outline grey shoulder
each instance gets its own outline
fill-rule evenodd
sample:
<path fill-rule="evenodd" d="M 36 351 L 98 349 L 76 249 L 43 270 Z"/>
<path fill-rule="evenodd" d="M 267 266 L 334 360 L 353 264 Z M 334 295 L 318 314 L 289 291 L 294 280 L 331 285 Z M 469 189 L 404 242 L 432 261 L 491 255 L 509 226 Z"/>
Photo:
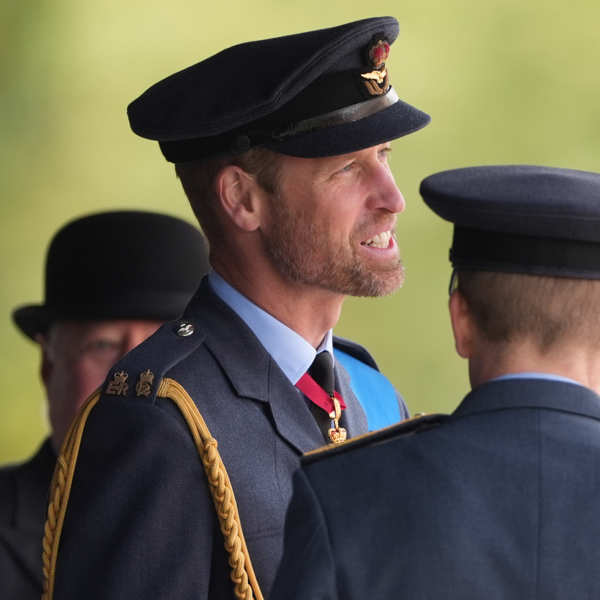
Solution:
<path fill-rule="evenodd" d="M 340 444 L 335 444 L 327 445 L 304 454 L 301 459 L 302 464 L 310 464 L 331 456 L 353 451 L 393 439 L 423 432 L 442 425 L 451 415 L 439 413 L 431 413 L 410 418 L 388 427 L 364 434 L 350 439 Z"/>
<path fill-rule="evenodd" d="M 350 355 L 358 360 L 379 371 L 379 369 L 373 357 L 364 346 L 350 340 L 336 336 L 333 336 L 333 344 L 334 350 L 337 349 Z"/>

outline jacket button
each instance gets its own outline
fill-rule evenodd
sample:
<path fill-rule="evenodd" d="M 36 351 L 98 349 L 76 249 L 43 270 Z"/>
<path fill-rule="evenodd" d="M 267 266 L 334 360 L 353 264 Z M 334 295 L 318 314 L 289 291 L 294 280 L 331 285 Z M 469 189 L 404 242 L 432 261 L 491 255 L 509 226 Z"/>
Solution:
<path fill-rule="evenodd" d="M 187 337 L 193 334 L 194 332 L 194 327 L 191 323 L 185 322 L 181 322 L 177 330 L 177 335 L 181 337 Z"/>

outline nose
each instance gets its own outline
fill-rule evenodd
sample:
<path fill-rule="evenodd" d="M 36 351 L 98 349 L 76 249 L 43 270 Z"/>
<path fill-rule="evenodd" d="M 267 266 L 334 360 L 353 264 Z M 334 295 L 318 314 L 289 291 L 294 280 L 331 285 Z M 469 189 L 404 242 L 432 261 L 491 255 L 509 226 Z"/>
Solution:
<path fill-rule="evenodd" d="M 376 169 L 373 180 L 374 191 L 371 196 L 371 209 L 382 209 L 392 213 L 400 213 L 404 211 L 406 204 L 403 196 L 395 182 L 392 172 L 387 164 L 379 164 Z"/>

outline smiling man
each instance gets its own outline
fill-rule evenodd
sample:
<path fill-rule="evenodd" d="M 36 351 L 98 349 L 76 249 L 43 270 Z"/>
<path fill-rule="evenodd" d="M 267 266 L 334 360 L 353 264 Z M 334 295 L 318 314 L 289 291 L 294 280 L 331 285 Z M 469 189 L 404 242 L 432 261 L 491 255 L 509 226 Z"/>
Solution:
<path fill-rule="evenodd" d="M 270 589 L 282 552 L 284 518 L 291 493 L 291 478 L 302 453 L 328 443 L 334 443 L 407 416 L 406 408 L 364 347 L 332 336 L 346 295 L 379 296 L 394 291 L 403 281 L 402 263 L 393 231 L 404 202 L 388 164 L 389 141 L 425 127 L 430 117 L 397 98 L 385 62 L 399 30 L 395 18 L 373 18 L 332 28 L 235 46 L 156 83 L 129 106 L 130 123 L 136 134 L 159 141 L 163 154 L 172 163 L 209 243 L 212 269 L 181 319 L 166 325 L 111 370 L 100 393 L 92 399 L 74 430 L 64 457 L 64 485 L 56 481 L 47 536 L 48 598 L 207 598 L 260 597 Z"/>

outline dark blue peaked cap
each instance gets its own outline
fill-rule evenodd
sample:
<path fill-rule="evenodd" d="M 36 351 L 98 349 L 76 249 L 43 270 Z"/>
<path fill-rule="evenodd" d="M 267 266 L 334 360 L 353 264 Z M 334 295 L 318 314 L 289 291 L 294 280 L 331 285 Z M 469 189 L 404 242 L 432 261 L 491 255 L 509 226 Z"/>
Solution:
<path fill-rule="evenodd" d="M 455 224 L 450 259 L 455 269 L 510 272 L 592 279 L 600 279 L 600 174 L 567 169 L 535 166 L 474 166 L 432 174 L 421 182 L 420 191 L 427 205 L 438 215 Z"/>
<path fill-rule="evenodd" d="M 391 84 L 392 80 L 385 64 L 391 45 L 398 35 L 398 23 L 392 16 L 361 20 L 336 27 L 237 45 L 170 76 L 151 87 L 128 106 L 128 114 L 132 130 L 142 137 L 158 140 L 163 153 L 170 162 L 183 162 L 231 152 L 242 152 L 254 146 L 262 145 L 281 153 L 301 157 L 318 157 L 348 153 L 400 137 L 424 127 L 430 120 L 429 116 L 399 99 Z"/>

